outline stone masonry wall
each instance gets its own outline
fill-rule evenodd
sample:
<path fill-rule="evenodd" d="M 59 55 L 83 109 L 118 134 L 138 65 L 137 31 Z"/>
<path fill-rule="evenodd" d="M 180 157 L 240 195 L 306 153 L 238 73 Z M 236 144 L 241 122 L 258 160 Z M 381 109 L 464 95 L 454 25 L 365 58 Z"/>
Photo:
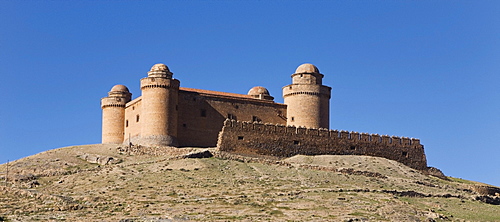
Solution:
<path fill-rule="evenodd" d="M 218 148 L 223 151 L 246 155 L 263 155 L 281 157 L 288 157 L 300 154 L 305 155 L 364 155 L 381 157 L 397 161 L 415 169 L 422 170 L 426 170 L 427 166 L 424 148 L 419 139 L 412 139 L 405 137 L 393 137 L 382 135 L 332 130 L 300 128 L 290 126 L 226 120 L 218 139 Z"/>
<path fill-rule="evenodd" d="M 139 97 L 128 103 L 125 109 L 125 122 L 123 123 L 124 127 L 124 138 L 123 143 L 128 145 L 129 139 L 132 144 L 136 144 L 140 141 L 141 125 L 143 117 L 141 112 L 142 110 L 142 99 L 143 98 Z"/>
<path fill-rule="evenodd" d="M 268 122 L 279 124 L 286 124 L 286 106 L 282 104 L 276 103 L 269 101 L 253 99 L 243 99 L 227 97 L 219 97 L 184 91 L 179 91 L 179 101 L 178 139 L 180 147 L 215 147 L 217 144 L 218 135 L 222 128 L 225 119 L 230 117 L 236 120 L 245 121 L 252 121 L 255 117 L 255 121 Z"/>

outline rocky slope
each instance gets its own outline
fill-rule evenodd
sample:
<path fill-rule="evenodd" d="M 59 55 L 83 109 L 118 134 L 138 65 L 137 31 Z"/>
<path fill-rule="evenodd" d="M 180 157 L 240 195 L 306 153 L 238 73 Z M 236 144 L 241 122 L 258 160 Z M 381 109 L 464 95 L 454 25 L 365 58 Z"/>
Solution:
<path fill-rule="evenodd" d="M 218 152 L 214 149 L 176 148 L 151 148 L 145 149 L 121 147 L 113 145 L 84 145 L 51 150 L 6 164 L 0 165 L 0 221 L 182 221 L 411 221 L 500 221 L 500 189 L 476 182 L 453 178 L 440 178 L 424 174 L 399 163 L 381 158 L 362 156 L 297 156 L 286 159 L 264 159 L 245 157 Z"/>

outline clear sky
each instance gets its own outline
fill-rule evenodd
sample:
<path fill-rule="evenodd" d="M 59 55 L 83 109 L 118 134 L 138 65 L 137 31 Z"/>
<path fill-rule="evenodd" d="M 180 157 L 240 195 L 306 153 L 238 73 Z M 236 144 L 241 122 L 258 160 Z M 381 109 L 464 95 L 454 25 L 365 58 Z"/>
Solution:
<path fill-rule="evenodd" d="M 443 170 L 445 174 L 500 186 L 500 89 L 500 1 L 398 1 L 392 0 L 348 1 L 59 1 L 0 1 L 0 152 L 0 163 L 21 158 L 47 150 L 66 146 L 99 143 L 101 138 L 101 116 L 100 101 L 116 83 L 129 86 L 134 98 L 140 95 L 139 81 L 155 63 L 165 63 L 184 87 L 196 88 L 246 94 L 254 85 L 267 87 L 277 102 L 282 102 L 281 87 L 291 83 L 290 76 L 301 63 L 314 63 L 325 76 L 323 83 L 332 87 L 331 110 L 331 129 L 345 130 L 420 138 L 424 145 L 429 165 Z"/>

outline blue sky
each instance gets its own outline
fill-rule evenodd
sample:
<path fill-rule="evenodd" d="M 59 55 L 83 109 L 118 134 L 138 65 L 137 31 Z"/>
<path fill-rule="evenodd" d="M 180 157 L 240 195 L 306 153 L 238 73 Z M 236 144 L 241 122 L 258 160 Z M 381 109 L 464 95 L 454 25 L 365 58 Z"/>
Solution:
<path fill-rule="evenodd" d="M 116 83 L 129 86 L 134 98 L 140 95 L 139 81 L 155 63 L 165 63 L 184 87 L 196 88 L 246 94 L 254 85 L 267 87 L 277 102 L 283 102 L 280 88 L 292 82 L 290 76 L 301 63 L 314 63 L 324 75 L 324 84 L 332 87 L 330 128 L 335 129 L 420 138 L 425 147 L 429 165 L 443 170 L 445 174 L 500 186 L 500 89 L 500 1 L 494 1 L 286 1 L 0 1 L 0 91 L 2 98 L 0 109 L 0 163 L 63 146 L 100 143 L 101 117 L 100 100 Z"/>

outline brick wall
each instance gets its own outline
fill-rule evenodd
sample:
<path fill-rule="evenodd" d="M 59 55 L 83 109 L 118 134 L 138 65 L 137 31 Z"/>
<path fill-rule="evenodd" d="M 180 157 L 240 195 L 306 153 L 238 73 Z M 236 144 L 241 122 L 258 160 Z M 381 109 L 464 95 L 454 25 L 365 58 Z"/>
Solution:
<path fill-rule="evenodd" d="M 217 147 L 222 151 L 246 155 L 264 155 L 282 157 L 288 157 L 300 154 L 305 155 L 365 155 L 382 157 L 400 162 L 415 169 L 422 170 L 427 169 L 427 165 L 423 145 L 421 145 L 419 139 L 412 139 L 404 137 L 397 137 L 381 136 L 377 134 L 362 134 L 354 132 L 320 129 L 297 128 L 291 126 L 234 121 L 226 120 L 222 130 L 219 135 Z"/>

